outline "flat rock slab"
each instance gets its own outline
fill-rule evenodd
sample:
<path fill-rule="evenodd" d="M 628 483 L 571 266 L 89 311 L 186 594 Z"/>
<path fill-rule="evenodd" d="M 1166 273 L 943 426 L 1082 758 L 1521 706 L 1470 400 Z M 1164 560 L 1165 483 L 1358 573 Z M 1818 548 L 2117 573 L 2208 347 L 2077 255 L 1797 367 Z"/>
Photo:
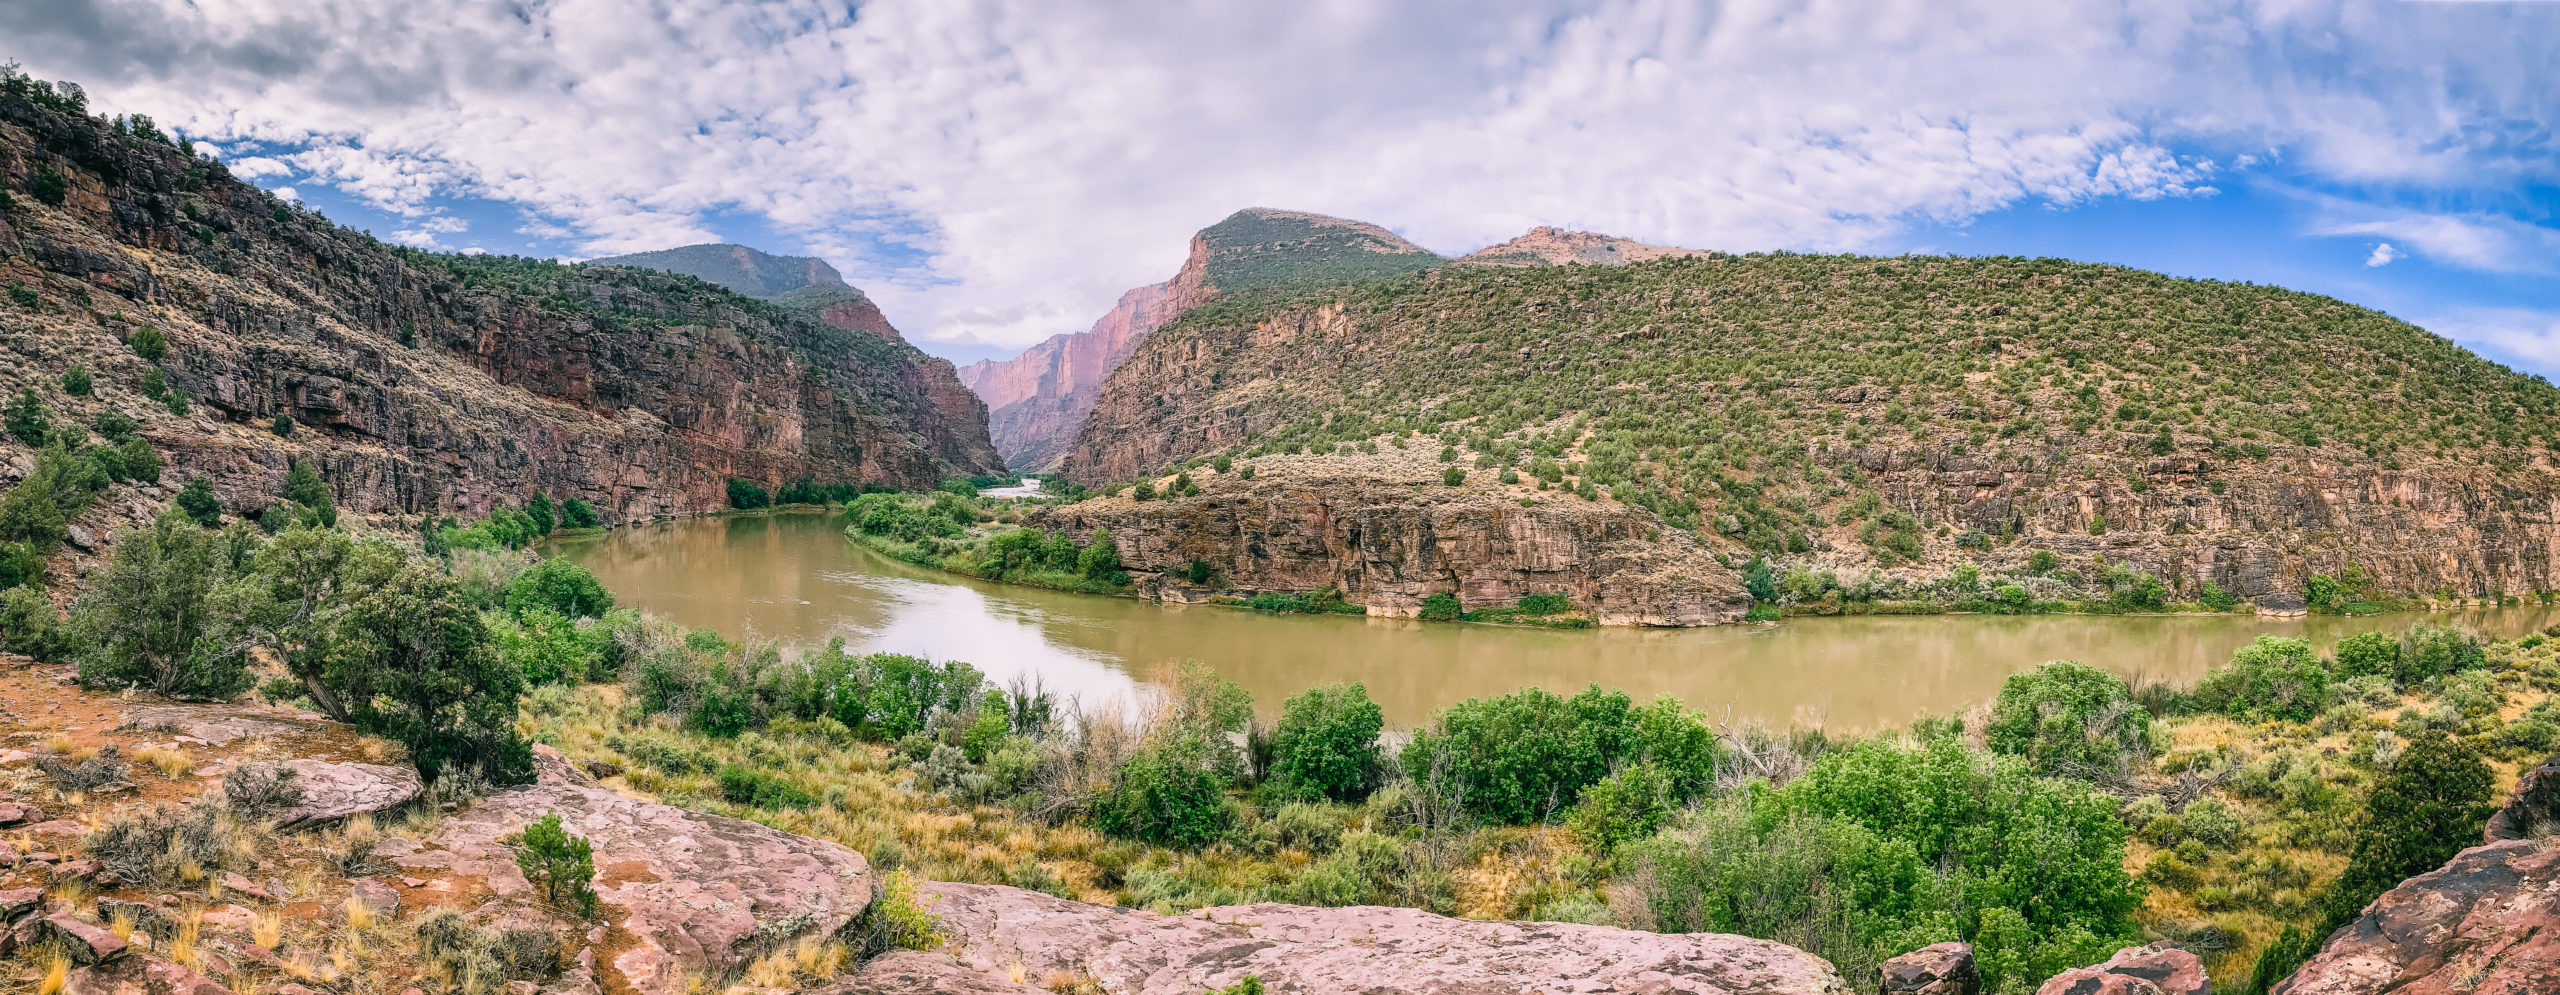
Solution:
<path fill-rule="evenodd" d="M 410 767 L 354 763 L 341 763 L 299 758 L 283 762 L 295 773 L 294 783 L 303 791 L 303 803 L 279 815 L 278 828 L 293 828 L 389 810 L 416 800 L 425 789 L 416 771 Z"/>
<path fill-rule="evenodd" d="M 401 866 L 480 876 L 500 896 L 533 897 L 533 890 L 516 865 L 514 850 L 499 840 L 554 812 L 568 831 L 591 841 L 598 899 L 627 913 L 622 928 L 636 939 L 636 946 L 614 957 L 609 967 L 642 995 L 674 995 L 687 988 L 689 975 L 731 971 L 777 943 L 803 935 L 830 935 L 859 915 L 869 902 L 873 879 L 861 853 L 836 844 L 791 834 L 754 823 L 621 796 L 605 789 L 562 784 L 545 784 L 493 794 L 446 818 L 422 850 L 394 858 Z"/>
<path fill-rule="evenodd" d="M 1177 917 L 1077 903 L 1028 890 L 998 886 L 932 883 L 919 889 L 932 897 L 959 963 L 1006 981 L 1018 967 L 1034 983 L 1053 973 L 1087 972 L 1115 995 L 1199 995 L 1256 974 L 1271 992 L 1462 992 L 1489 995 L 1622 992 L 1674 995 L 1848 995 L 1851 990 L 1826 960 L 1782 944 L 1722 934 L 1660 934 L 1576 924 L 1469 921 L 1396 907 L 1319 908 L 1271 904 L 1217 907 Z"/>
<path fill-rule="evenodd" d="M 1025 983 L 1018 983 L 959 964 L 951 955 L 937 951 L 894 951 L 871 960 L 857 973 L 839 978 L 804 995 L 1047 995 L 1046 990 L 1029 983 L 1039 978 L 1027 978 Z"/>
<path fill-rule="evenodd" d="M 2364 995 L 2368 993 L 2465 993 L 2469 995 L 2543 995 L 2560 991 L 2560 846 L 2546 846 L 2535 840 L 2508 840 L 2464 850 L 2439 869 L 2409 879 L 2372 902 L 2357 919 L 2330 935 L 2319 953 L 2271 991 L 2276 995 Z"/>
<path fill-rule="evenodd" d="M 2210 987 L 2201 959 L 2167 940 L 2143 946 L 2123 948 L 2101 965 L 2069 970 L 2046 981 L 2038 990 L 2038 995 L 2210 995 Z"/>
<path fill-rule="evenodd" d="M 120 729 L 161 731 L 192 738 L 208 745 L 221 746 L 243 738 L 280 735 L 307 730 L 311 720 L 319 717 L 297 712 L 270 712 L 238 706 L 206 705 L 138 705 L 123 710 Z"/>

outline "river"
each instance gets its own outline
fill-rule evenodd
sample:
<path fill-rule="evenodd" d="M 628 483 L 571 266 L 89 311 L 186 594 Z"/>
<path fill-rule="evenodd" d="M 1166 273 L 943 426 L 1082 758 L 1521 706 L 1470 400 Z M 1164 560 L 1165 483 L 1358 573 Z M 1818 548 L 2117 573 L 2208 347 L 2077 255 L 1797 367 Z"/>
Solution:
<path fill-rule="evenodd" d="M 2077 659 L 2129 675 L 2191 680 L 2259 635 L 2307 636 L 2323 646 L 2354 631 L 2397 630 L 2420 621 L 2463 626 L 2488 635 L 2517 635 L 2560 622 L 2560 609 L 2541 606 L 2350 618 L 2039 616 L 1856 617 L 1693 629 L 1544 630 L 1345 616 L 1281 616 L 1225 607 L 1169 605 L 981 582 L 901 563 L 843 539 L 841 515 L 804 512 L 675 520 L 622 527 L 601 536 L 558 540 L 552 550 L 592 569 L 625 606 L 646 609 L 686 624 L 798 646 L 841 636 L 853 648 L 968 661 L 1002 682 L 1022 674 L 1088 702 L 1125 694 L 1167 665 L 1194 658 L 1242 684 L 1267 716 L 1288 696 L 1325 681 L 1362 681 L 1395 726 L 1411 726 L 1450 702 L 1536 685 L 1567 693 L 1594 682 L 1646 698 L 1668 692 L 1718 717 L 1855 732 L 1964 708 L 1994 696 L 2006 675 L 2048 660 Z"/>

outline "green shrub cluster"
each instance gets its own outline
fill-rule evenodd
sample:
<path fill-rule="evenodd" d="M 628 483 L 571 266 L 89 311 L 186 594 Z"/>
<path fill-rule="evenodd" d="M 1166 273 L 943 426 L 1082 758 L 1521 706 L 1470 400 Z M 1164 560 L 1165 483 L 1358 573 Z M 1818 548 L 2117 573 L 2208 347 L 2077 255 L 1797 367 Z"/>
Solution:
<path fill-rule="evenodd" d="M 1569 699 L 1535 687 L 1494 698 L 1468 700 L 1445 710 L 1415 736 L 1398 757 L 1408 778 L 1429 790 L 1452 794 L 1468 810 L 1488 820 L 1513 824 L 1548 821 L 1565 813 L 1587 788 L 1623 768 L 1647 764 L 1662 776 L 1672 802 L 1694 798 L 1712 782 L 1720 751 L 1704 720 L 1667 696 L 1638 707 L 1624 692 L 1605 691 L 1594 685 Z"/>

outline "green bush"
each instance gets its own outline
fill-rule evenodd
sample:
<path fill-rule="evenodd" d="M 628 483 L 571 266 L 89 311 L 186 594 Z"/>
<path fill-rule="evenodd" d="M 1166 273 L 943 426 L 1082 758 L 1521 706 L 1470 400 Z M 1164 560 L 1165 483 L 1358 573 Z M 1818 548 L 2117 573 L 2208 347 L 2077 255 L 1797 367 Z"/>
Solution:
<path fill-rule="evenodd" d="M 1469 700 L 1450 707 L 1416 735 L 1398 758 L 1409 776 L 1420 784 L 1447 777 L 1463 788 L 1466 807 L 1485 818 L 1515 824 L 1542 821 L 1562 814 L 1584 789 L 1620 767 L 1647 762 L 1668 781 L 1674 801 L 1693 797 L 1710 782 L 1718 758 L 1712 735 L 1703 722 L 1667 697 L 1637 708 L 1625 693 L 1592 686 L 1569 700 L 1536 687 L 1493 698 Z"/>
<path fill-rule="evenodd" d="M 1453 595 L 1446 592 L 1437 592 L 1426 597 L 1419 611 L 1418 618 L 1423 621 L 1458 621 L 1462 615 L 1461 602 Z"/>
<path fill-rule="evenodd" d="M 563 502 L 561 508 L 561 523 L 563 527 L 575 529 L 594 528 L 600 524 L 599 516 L 593 505 L 583 499 L 572 497 Z"/>
<path fill-rule="evenodd" d="M 1108 835 L 1173 847 L 1194 848 L 1204 846 L 1223 835 L 1236 816 L 1236 805 L 1225 793 L 1227 778 L 1220 772 L 1217 752 L 1204 736 L 1185 733 L 1164 738 L 1142 747 L 1117 769 L 1114 783 L 1092 803 L 1096 828 Z"/>
<path fill-rule="evenodd" d="M 307 509 L 323 527 L 336 527 L 337 513 L 331 491 L 307 461 L 295 460 L 291 464 L 286 480 L 283 497 L 288 501 Z"/>
<path fill-rule="evenodd" d="M 804 809 L 817 804 L 818 798 L 784 778 L 764 770 L 728 763 L 717 770 L 716 776 L 723 798 L 732 804 L 770 809 Z"/>
<path fill-rule="evenodd" d="M 85 367 L 77 363 L 71 363 L 62 376 L 62 386 L 65 393 L 74 396 L 90 396 L 94 388 L 94 379 Z"/>
<path fill-rule="evenodd" d="M 766 488 L 757 482 L 740 478 L 730 478 L 727 483 L 727 498 L 731 507 L 748 510 L 765 508 L 771 505 L 771 497 Z"/>
<path fill-rule="evenodd" d="M 2340 640 L 2333 651 L 2334 673 L 2340 680 L 2376 674 L 2397 680 L 2400 645 L 2399 638 L 2380 632 L 2366 632 L 2350 635 Z"/>
<path fill-rule="evenodd" d="M 41 590 L 31 586 L 0 589 L 0 649 L 46 661 L 58 659 L 72 650 L 71 634 L 65 631 L 60 614 Z"/>
<path fill-rule="evenodd" d="M 2396 663 L 2395 680 L 2404 688 L 2424 683 L 2437 677 L 2485 666 L 2485 651 L 2478 637 L 2458 630 L 2421 624 L 2411 627 L 2402 634 Z"/>
<path fill-rule="evenodd" d="M 332 636 L 336 641 L 334 657 L 346 665 L 329 670 L 335 696 L 346 702 L 359 728 L 400 741 L 425 779 L 433 783 L 452 770 L 469 770 L 496 786 L 532 781 L 531 747 L 514 733 L 517 699 L 524 689 L 524 675 L 499 657 L 476 607 L 433 561 L 408 562 L 340 607 Z"/>
<path fill-rule="evenodd" d="M 1607 854 L 1628 841 L 1651 836 L 1675 810 L 1670 780 L 1649 764 L 1637 764 L 1612 773 L 1582 790 L 1569 822 L 1578 837 L 1595 852 Z"/>
<path fill-rule="evenodd" d="M 594 917 L 598 900 L 591 884 L 595 873 L 591 844 L 584 838 L 567 832 L 557 813 L 549 813 L 522 831 L 516 861 L 528 882 L 537 887 L 554 907 L 571 911 L 582 917 Z"/>
<path fill-rule="evenodd" d="M 557 519 L 553 503 L 547 492 L 537 491 L 525 510 L 537 536 L 547 536 L 557 528 Z"/>
<path fill-rule="evenodd" d="M 154 364 L 168 356 L 169 348 L 165 335 L 152 326 L 145 325 L 128 337 L 125 343 L 141 358 Z"/>
<path fill-rule="evenodd" d="M 589 570 L 563 558 L 552 557 L 519 574 L 507 586 L 503 602 L 509 611 L 520 615 L 538 608 L 546 608 L 569 618 L 600 617 L 614 608 L 614 597 Z"/>
<path fill-rule="evenodd" d="M 1337 801 L 1359 801 L 1376 785 L 1380 764 L 1378 737 L 1383 725 L 1383 710 L 1369 698 L 1362 683 L 1321 684 L 1287 700 L 1273 736 L 1273 779 Z"/>
<path fill-rule="evenodd" d="M 5 426 L 6 432 L 31 446 L 44 446 L 51 433 L 50 413 L 31 387 L 24 387 L 17 398 L 0 415 L 0 426 Z"/>
<path fill-rule="evenodd" d="M 2197 683 L 2192 696 L 2199 707 L 2240 717 L 2255 717 L 2309 722 L 2329 703 L 2332 674 L 2305 639 L 2262 636 L 2236 653 L 2229 664 L 2213 670 Z"/>
<path fill-rule="evenodd" d="M 1996 752 L 2026 757 L 2040 773 L 2086 775 L 2091 772 L 2125 772 L 2134 761 L 2145 759 L 2152 716 L 2132 699 L 2127 683 L 2103 669 L 2073 661 L 2055 661 L 2006 679 L 1985 728 L 1989 745 Z"/>
<path fill-rule="evenodd" d="M 858 957 L 871 957 L 892 949 L 931 950 L 945 942 L 940 918 L 929 912 L 925 901 L 919 896 L 912 877 L 905 870 L 891 870 L 882 876 L 862 915 L 846 930 Z"/>

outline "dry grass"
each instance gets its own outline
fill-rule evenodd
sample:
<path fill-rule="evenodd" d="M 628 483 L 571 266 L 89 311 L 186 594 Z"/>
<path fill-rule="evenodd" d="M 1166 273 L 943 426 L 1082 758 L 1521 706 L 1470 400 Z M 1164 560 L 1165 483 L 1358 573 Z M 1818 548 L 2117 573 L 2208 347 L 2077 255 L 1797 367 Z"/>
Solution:
<path fill-rule="evenodd" d="M 47 958 L 47 966 L 36 988 L 37 995 L 57 995 L 64 989 L 70 964 L 67 955 L 56 953 Z"/>
<path fill-rule="evenodd" d="M 160 747 L 155 747 L 138 751 L 134 755 L 135 760 L 155 770 L 165 778 L 173 780 L 184 777 L 193 771 L 193 761 L 178 750 Z"/>
<path fill-rule="evenodd" d="M 251 927 L 252 942 L 273 952 L 281 946 L 284 936 L 284 921 L 281 911 L 273 909 L 266 909 L 253 912 Z"/>

